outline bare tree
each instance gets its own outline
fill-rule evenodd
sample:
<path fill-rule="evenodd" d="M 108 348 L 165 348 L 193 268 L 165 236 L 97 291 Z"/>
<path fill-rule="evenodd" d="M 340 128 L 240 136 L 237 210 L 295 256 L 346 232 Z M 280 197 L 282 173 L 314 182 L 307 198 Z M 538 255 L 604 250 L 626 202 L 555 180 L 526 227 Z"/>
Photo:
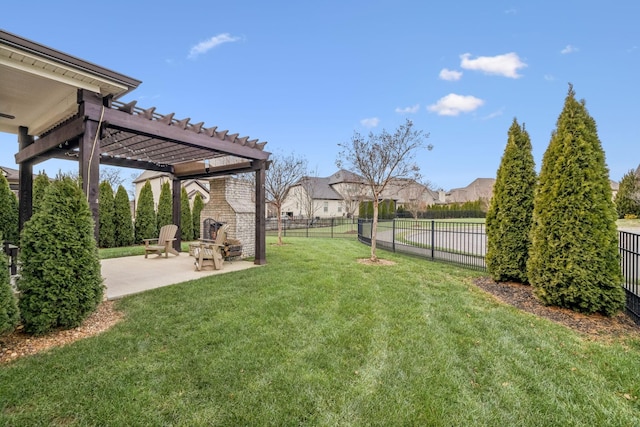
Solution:
<path fill-rule="evenodd" d="M 371 241 L 371 261 L 375 263 L 378 259 L 376 255 L 376 246 L 379 203 L 381 199 L 381 195 L 391 180 L 407 179 L 420 180 L 419 168 L 414 159 L 417 150 L 424 146 L 424 140 L 429 135 L 413 129 L 413 123 L 408 119 L 405 124 L 399 126 L 394 133 L 390 134 L 383 129 L 380 134 L 370 133 L 366 139 L 356 131 L 348 143 L 338 144 L 341 149 L 336 164 L 341 169 L 344 163 L 351 165 L 351 170 L 357 171 L 365 180 L 373 198 L 373 217 Z M 430 150 L 433 146 L 429 145 L 425 147 Z"/>
<path fill-rule="evenodd" d="M 370 199 L 370 197 L 368 186 L 365 182 L 350 182 L 346 183 L 342 183 L 334 187 L 334 188 L 342 198 L 342 202 L 346 213 L 348 217 L 354 217 L 359 208 L 360 204 L 365 200 Z"/>
<path fill-rule="evenodd" d="M 265 185 L 265 189 L 268 200 L 277 210 L 278 232 L 278 244 L 282 245 L 282 206 L 289 190 L 292 185 L 301 180 L 306 173 L 307 163 L 306 159 L 291 154 L 285 157 L 276 155 L 271 157 L 271 163 L 266 172 Z"/>
<path fill-rule="evenodd" d="M 304 176 L 298 183 L 299 188 L 296 191 L 295 195 L 300 206 L 302 214 L 309 219 L 312 219 L 320 207 L 316 202 L 317 189 L 316 180 L 317 177 Z"/>
<path fill-rule="evenodd" d="M 111 186 L 114 190 L 124 183 L 125 179 L 121 176 L 121 169 L 116 168 L 112 167 L 100 167 L 100 182 L 108 181 Z"/>

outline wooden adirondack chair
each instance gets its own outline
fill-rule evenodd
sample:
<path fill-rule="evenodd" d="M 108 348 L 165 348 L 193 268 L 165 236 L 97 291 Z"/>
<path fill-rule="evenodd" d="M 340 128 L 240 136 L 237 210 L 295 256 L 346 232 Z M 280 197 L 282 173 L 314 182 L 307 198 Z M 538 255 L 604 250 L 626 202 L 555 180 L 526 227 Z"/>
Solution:
<path fill-rule="evenodd" d="M 204 266 L 212 266 L 216 270 L 222 269 L 224 260 L 222 252 L 227 235 L 228 225 L 224 224 L 218 229 L 215 241 L 210 241 L 204 240 L 200 242 L 199 246 L 194 249 L 195 264 L 196 270 L 200 271 Z"/>
<path fill-rule="evenodd" d="M 177 225 L 172 224 L 161 227 L 158 239 L 144 239 L 145 247 L 145 257 L 146 259 L 149 253 L 154 253 L 160 256 L 163 251 L 166 259 L 169 252 L 175 255 L 179 255 L 179 252 L 172 248 L 172 244 L 176 239 L 175 237 L 178 229 Z"/>

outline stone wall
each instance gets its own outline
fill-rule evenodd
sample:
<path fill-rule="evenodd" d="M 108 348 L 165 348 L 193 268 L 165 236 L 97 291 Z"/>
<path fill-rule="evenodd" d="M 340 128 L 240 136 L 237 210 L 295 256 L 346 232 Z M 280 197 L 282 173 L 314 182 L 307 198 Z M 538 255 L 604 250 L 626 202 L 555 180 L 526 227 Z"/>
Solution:
<path fill-rule="evenodd" d="M 228 238 L 239 240 L 242 245 L 242 258 L 255 256 L 255 205 L 253 201 L 253 185 L 247 181 L 231 177 L 218 177 L 210 180 L 210 193 L 209 201 L 204 207 L 200 215 L 201 235 L 204 219 L 211 218 L 221 223 L 229 224 Z"/>

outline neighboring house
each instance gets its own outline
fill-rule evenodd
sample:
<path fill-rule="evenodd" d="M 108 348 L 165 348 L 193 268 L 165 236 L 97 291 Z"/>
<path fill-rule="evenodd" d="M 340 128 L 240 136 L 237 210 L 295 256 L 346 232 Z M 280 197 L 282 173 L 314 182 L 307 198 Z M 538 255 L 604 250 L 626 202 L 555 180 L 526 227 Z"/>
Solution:
<path fill-rule="evenodd" d="M 611 180 L 610 179 L 610 183 L 612 192 L 612 196 L 615 201 L 615 198 L 619 189 L 619 183 L 615 181 Z"/>
<path fill-rule="evenodd" d="M 137 201 L 143 186 L 145 185 L 146 181 L 149 181 L 152 189 L 154 200 L 154 204 L 157 209 L 162 185 L 167 181 L 172 186 L 173 179 L 171 174 L 165 172 L 145 171 L 136 178 L 133 182 L 135 190 L 134 206 L 137 206 Z M 182 182 L 182 186 L 186 189 L 189 199 L 191 208 L 196 194 L 200 194 L 205 205 L 209 200 L 209 182 L 205 180 L 200 180 L 190 179 Z"/>
<path fill-rule="evenodd" d="M 328 177 L 305 177 L 289 189 L 281 211 L 289 216 L 306 218 L 313 217 L 349 217 L 358 215 L 360 202 L 371 199 L 370 193 L 364 179 L 356 174 L 346 170 L 341 170 Z M 397 180 L 389 183 L 382 195 L 383 199 L 391 199 L 395 201 L 397 206 L 407 206 L 415 203 L 426 206 L 434 204 L 439 196 L 423 185 L 411 180 Z M 273 211 L 271 215 L 277 215 Z"/>
<path fill-rule="evenodd" d="M 487 206 L 493 195 L 493 187 L 496 180 L 493 178 L 478 178 L 467 186 L 462 188 L 456 188 L 451 190 L 445 194 L 445 200 L 446 204 L 458 203 L 459 204 L 481 200 L 486 202 Z M 617 193 L 619 186 L 618 182 L 611 180 L 610 181 L 611 188 L 614 198 Z M 637 172 L 640 177 L 640 165 Z"/>
<path fill-rule="evenodd" d="M 480 200 L 484 200 L 488 203 L 492 197 L 494 184 L 496 180 L 493 178 L 477 178 L 466 187 L 453 189 L 446 193 L 445 200 L 447 204 L 452 204 L 456 203 L 460 204 L 468 202 L 472 202 Z"/>
<path fill-rule="evenodd" d="M 9 168 L 4 166 L 0 166 L 0 172 L 7 180 L 9 184 L 10 189 L 18 196 L 19 184 L 19 171 L 15 169 Z"/>

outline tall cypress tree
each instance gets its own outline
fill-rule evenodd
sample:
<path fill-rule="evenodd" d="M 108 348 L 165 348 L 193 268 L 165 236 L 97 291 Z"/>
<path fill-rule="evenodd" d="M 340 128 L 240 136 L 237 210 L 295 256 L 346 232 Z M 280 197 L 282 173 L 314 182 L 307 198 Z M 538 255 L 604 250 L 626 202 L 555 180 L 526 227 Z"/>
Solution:
<path fill-rule="evenodd" d="M 103 248 L 115 247 L 115 223 L 114 225 L 115 210 L 113 190 L 110 183 L 107 181 L 102 181 L 99 186 L 99 246 Z"/>
<path fill-rule="evenodd" d="M 0 249 L 0 337 L 4 334 L 12 332 L 18 324 L 19 320 L 19 313 L 16 299 L 11 286 L 10 281 L 9 271 L 7 267 L 8 261 L 4 252 Z M 0 232 L 0 242 L 4 238 Z"/>
<path fill-rule="evenodd" d="M 181 189 L 181 222 L 180 226 L 181 232 L 181 239 L 187 241 L 191 240 L 193 236 L 193 221 L 189 201 L 188 195 L 186 190 L 183 186 Z"/>
<path fill-rule="evenodd" d="M 158 204 L 157 217 L 157 225 L 158 231 L 163 225 L 173 224 L 172 197 L 172 191 L 169 182 L 164 182 L 161 187 L 161 190 Z"/>
<path fill-rule="evenodd" d="M 620 182 L 618 191 L 615 198 L 615 203 L 618 215 L 619 218 L 623 218 L 627 215 L 633 215 L 640 216 L 640 179 L 633 169 L 625 174 Z"/>
<path fill-rule="evenodd" d="M 200 193 L 197 193 L 194 198 L 192 213 L 193 227 L 193 239 L 196 240 L 200 238 L 200 228 L 201 226 L 200 215 L 204 207 L 204 204 Z"/>
<path fill-rule="evenodd" d="M 127 192 L 123 186 L 119 185 L 115 195 L 114 206 L 115 245 L 118 247 L 128 246 L 134 243 L 134 239 L 133 224 L 129 199 Z"/>
<path fill-rule="evenodd" d="M 39 210 L 43 200 L 44 200 L 44 195 L 46 190 L 50 184 L 50 179 L 44 171 L 41 171 L 34 179 L 33 183 L 32 202 L 32 214 L 34 214 Z"/>
<path fill-rule="evenodd" d="M 153 192 L 148 180 L 144 185 L 140 193 L 136 211 L 135 224 L 135 239 L 136 243 L 142 243 L 143 239 L 156 238 L 158 232 L 156 220 L 156 216 L 154 207 Z"/>
<path fill-rule="evenodd" d="M 15 194 L 11 191 L 7 179 L 0 173 L 0 233 L 3 237 L 3 239 L 17 245 L 19 239 L 18 232 L 18 202 Z"/>
<path fill-rule="evenodd" d="M 41 209 L 26 223 L 22 232 L 20 258 L 22 267 L 18 287 L 20 292 L 19 305 L 20 311 L 26 331 L 36 334 L 44 333 L 58 327 L 71 328 L 79 325 L 101 302 L 104 290 L 96 241 L 94 237 L 94 224 L 87 200 L 77 182 L 68 177 L 61 177 L 48 187 Z"/>
<path fill-rule="evenodd" d="M 528 132 L 514 119 L 508 133 L 508 141 L 497 174 L 489 209 L 486 216 L 487 244 L 486 264 L 489 272 L 496 281 L 507 281 L 511 280 L 523 283 L 527 283 L 526 267 L 530 243 L 529 235 L 531 228 L 534 192 L 536 181 L 535 165 L 532 153 L 532 148 Z"/>
<path fill-rule="evenodd" d="M 625 299 L 619 262 L 616 216 L 604 153 L 597 133 L 595 120 L 588 114 L 584 101 L 577 101 L 571 85 L 563 108 L 543 159 L 539 181 L 534 200 L 531 250 L 528 265 L 528 277 L 538 296 L 545 304 L 560 306 L 582 312 L 612 315 L 624 307 Z"/>

